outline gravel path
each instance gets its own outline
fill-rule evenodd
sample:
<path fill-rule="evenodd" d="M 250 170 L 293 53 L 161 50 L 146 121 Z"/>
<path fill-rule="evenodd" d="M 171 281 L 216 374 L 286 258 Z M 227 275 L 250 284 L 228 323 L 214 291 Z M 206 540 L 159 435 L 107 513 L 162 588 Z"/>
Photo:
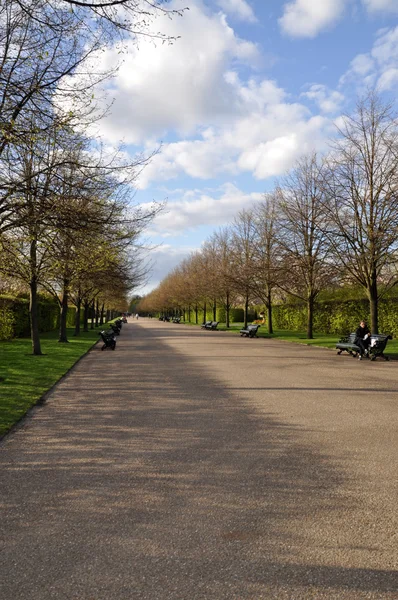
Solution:
<path fill-rule="evenodd" d="M 226 333 L 202 331 L 192 327 L 142 319 L 124 326 L 115 352 L 95 349 L 50 393 L 49 398 L 0 444 L 0 600 L 247 600 L 317 600 L 398 599 L 397 452 L 398 363 L 357 361 L 329 350 L 264 339 L 246 339 Z"/>

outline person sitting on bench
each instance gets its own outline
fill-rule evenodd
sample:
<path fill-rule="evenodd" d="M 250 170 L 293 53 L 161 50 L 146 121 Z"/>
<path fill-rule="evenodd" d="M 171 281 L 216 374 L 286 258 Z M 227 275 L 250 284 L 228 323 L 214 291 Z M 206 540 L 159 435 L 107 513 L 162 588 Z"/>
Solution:
<path fill-rule="evenodd" d="M 360 347 L 359 360 L 361 360 L 363 355 L 368 351 L 368 347 L 370 343 L 370 331 L 365 321 L 363 319 L 356 331 L 355 344 Z"/>

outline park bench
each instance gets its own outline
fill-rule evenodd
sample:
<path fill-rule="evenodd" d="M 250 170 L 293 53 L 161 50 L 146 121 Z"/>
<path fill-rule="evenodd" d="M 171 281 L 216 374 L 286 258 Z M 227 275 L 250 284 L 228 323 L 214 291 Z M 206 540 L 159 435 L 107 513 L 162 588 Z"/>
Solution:
<path fill-rule="evenodd" d="M 207 321 L 201 325 L 202 328 L 208 330 L 216 330 L 219 323 L 220 322 L 214 321 Z"/>
<path fill-rule="evenodd" d="M 112 330 L 115 335 L 120 335 L 121 327 L 120 327 L 115 323 L 110 323 L 109 325 L 111 330 Z"/>
<path fill-rule="evenodd" d="M 342 338 L 336 343 L 336 349 L 338 350 L 337 354 L 340 355 L 344 351 L 353 356 L 356 356 L 360 351 L 360 347 L 355 344 L 356 334 L 351 332 L 349 335 Z"/>
<path fill-rule="evenodd" d="M 180 323 L 181 319 L 180 317 L 176 317 L 174 318 L 173 318 L 172 322 L 178 324 Z"/>
<path fill-rule="evenodd" d="M 391 335 L 381 334 L 371 334 L 369 347 L 366 355 L 370 360 L 374 361 L 377 357 L 381 357 L 388 361 L 389 357 L 384 355 L 384 351 L 386 347 L 388 340 L 393 338 Z M 349 335 L 339 340 L 336 345 L 337 353 L 339 355 L 344 351 L 345 351 L 352 356 L 357 357 L 360 351 L 359 346 L 355 344 L 356 334 L 351 332 Z"/>
<path fill-rule="evenodd" d="M 241 329 L 240 332 L 241 336 L 245 336 L 250 338 L 257 337 L 257 332 L 260 326 L 258 325 L 250 324 L 252 325 L 249 325 L 245 328 Z"/>
<path fill-rule="evenodd" d="M 115 350 L 116 345 L 116 341 L 115 336 L 113 331 L 109 332 L 110 331 L 102 331 L 98 334 L 100 335 L 103 342 L 101 349 L 102 350 L 109 348 L 113 350 Z"/>

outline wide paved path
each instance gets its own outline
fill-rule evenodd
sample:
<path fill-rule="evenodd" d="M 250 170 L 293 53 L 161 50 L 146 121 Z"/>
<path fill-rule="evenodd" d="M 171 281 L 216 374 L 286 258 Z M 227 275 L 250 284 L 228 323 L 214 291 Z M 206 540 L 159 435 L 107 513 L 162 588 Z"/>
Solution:
<path fill-rule="evenodd" d="M 0 444 L 0 600 L 168 600 L 262 600 L 319 600 L 398 599 L 397 477 L 398 473 L 398 363 L 358 361 L 327 350 L 262 339 L 245 339 L 223 332 L 210 332 L 187 326 L 142 320 L 124 326 L 115 352 L 94 349 L 50 394 L 48 401 Z"/>

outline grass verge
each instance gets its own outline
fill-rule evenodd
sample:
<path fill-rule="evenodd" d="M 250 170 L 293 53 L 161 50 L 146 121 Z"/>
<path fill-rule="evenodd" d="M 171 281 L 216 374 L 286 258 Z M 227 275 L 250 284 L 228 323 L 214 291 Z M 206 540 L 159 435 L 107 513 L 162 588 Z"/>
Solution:
<path fill-rule="evenodd" d="M 52 332 L 41 335 L 43 356 L 37 356 L 31 355 L 31 340 L 23 338 L 0 343 L 0 437 L 24 416 L 28 409 L 37 403 L 42 397 L 99 339 L 98 330 L 83 331 L 79 337 L 73 337 L 73 329 L 68 329 L 68 335 L 69 343 L 58 343 L 58 332 Z"/>

